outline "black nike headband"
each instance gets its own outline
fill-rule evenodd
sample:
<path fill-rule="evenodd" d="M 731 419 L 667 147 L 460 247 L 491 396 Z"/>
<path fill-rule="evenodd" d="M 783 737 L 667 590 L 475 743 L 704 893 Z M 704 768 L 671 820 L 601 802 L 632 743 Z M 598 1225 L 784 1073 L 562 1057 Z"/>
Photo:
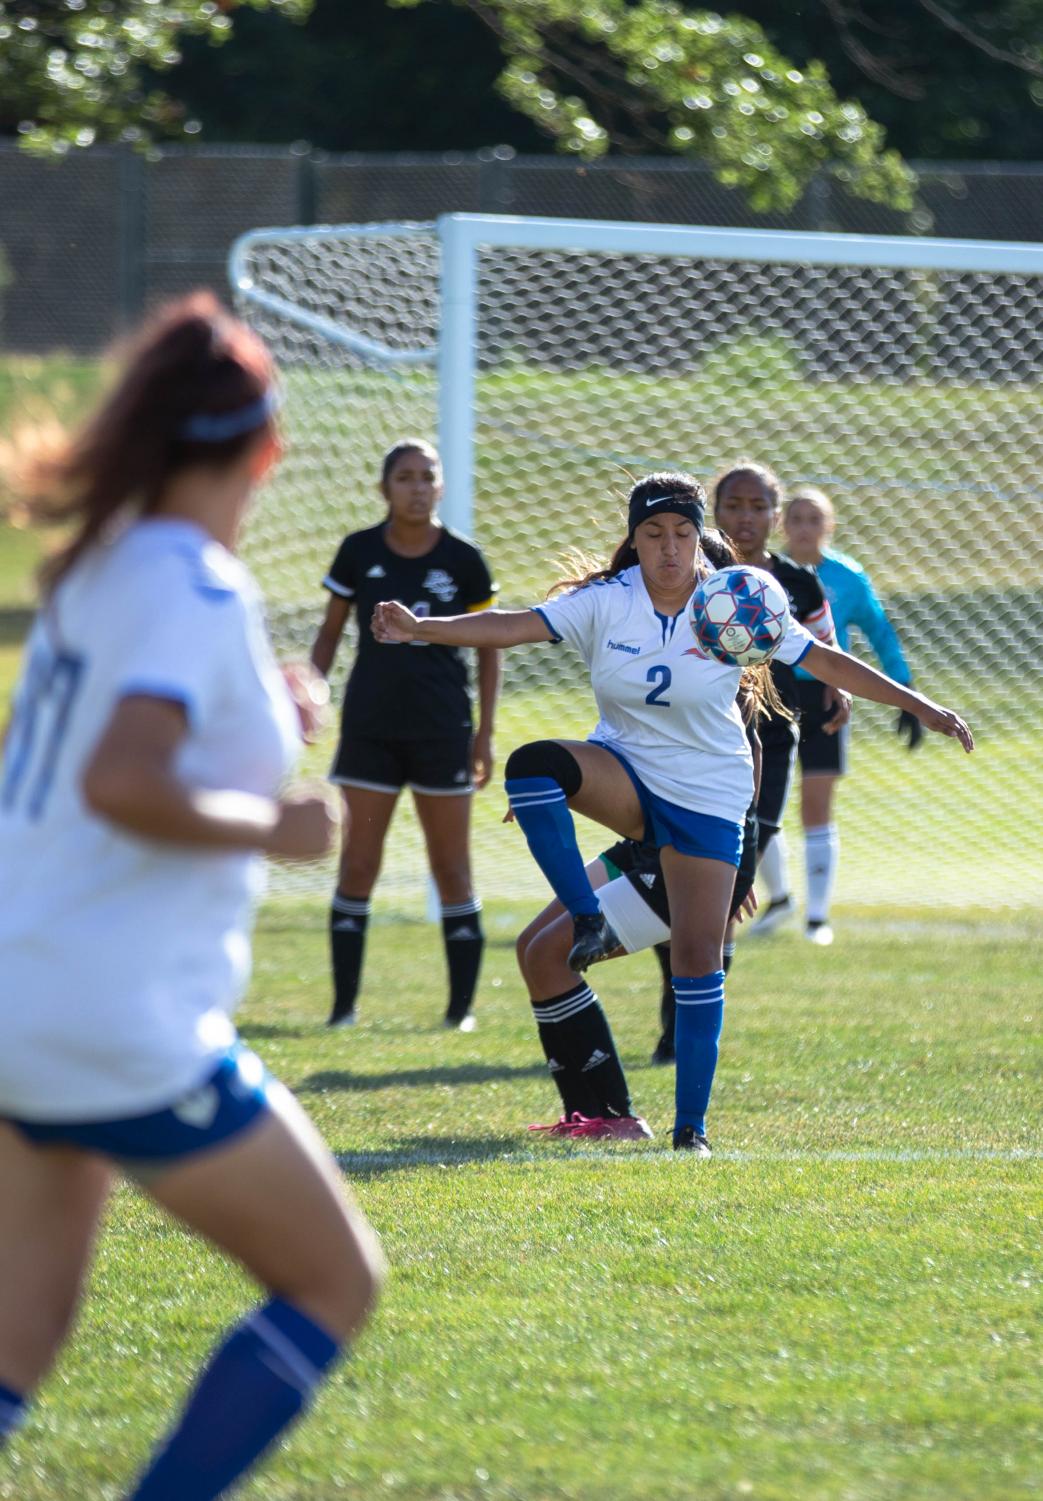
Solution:
<path fill-rule="evenodd" d="M 704 505 L 694 497 L 668 492 L 661 494 L 654 494 L 646 499 L 642 496 L 632 496 L 629 503 L 628 525 L 631 538 L 637 526 L 651 517 L 665 513 L 676 513 L 693 523 L 700 538 L 704 530 Z"/>

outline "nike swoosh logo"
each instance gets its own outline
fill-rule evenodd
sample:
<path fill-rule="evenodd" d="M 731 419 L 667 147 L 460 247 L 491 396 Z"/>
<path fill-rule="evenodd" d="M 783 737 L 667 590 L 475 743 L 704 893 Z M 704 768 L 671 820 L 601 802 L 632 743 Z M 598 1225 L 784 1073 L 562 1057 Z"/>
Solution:
<path fill-rule="evenodd" d="M 646 508 L 662 502 L 674 498 L 669 495 L 664 495 L 645 500 Z"/>

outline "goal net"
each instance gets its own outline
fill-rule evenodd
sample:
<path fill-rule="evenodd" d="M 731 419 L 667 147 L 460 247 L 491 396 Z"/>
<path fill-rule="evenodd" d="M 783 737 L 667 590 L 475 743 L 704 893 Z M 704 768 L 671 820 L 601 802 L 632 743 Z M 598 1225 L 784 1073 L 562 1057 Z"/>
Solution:
<path fill-rule="evenodd" d="M 231 276 L 242 310 L 273 346 L 283 374 L 289 454 L 253 521 L 247 552 L 268 596 L 272 622 L 284 650 L 306 651 L 325 605 L 320 582 L 341 537 L 384 514 L 376 483 L 382 453 L 404 434 L 439 440 L 446 470 L 445 520 L 474 538 L 491 563 L 507 608 L 541 600 L 572 550 L 606 559 L 622 535 L 629 477 L 655 468 L 684 467 L 706 480 L 741 456 L 769 462 L 789 485 L 813 481 L 834 498 L 837 548 L 864 564 L 898 631 L 918 687 L 971 720 L 979 745 L 972 757 L 935 735 L 911 753 L 894 733 L 896 712 L 859 702 L 852 719 L 850 769 L 835 801 L 842 848 L 837 902 L 899 914 L 924 907 L 1015 908 L 1043 901 L 1036 833 L 1043 818 L 1043 544 L 1043 425 L 1041 415 L 1043 247 L 688 229 L 679 227 L 448 216 L 436 224 L 256 231 L 234 247 Z M 585 736 L 596 718 L 583 664 L 564 647 L 528 646 L 507 654 L 497 736 L 499 768 L 511 748 L 529 738 Z M 547 892 L 516 827 L 501 826 L 504 802 L 498 781 L 474 801 L 474 849 L 479 893 L 536 904 Z M 378 900 L 422 912 L 427 871 L 412 815 L 403 805 L 392 832 Z M 800 882 L 799 783 L 786 818 L 797 886 Z M 612 838 L 579 820 L 584 851 L 594 854 Z M 307 890 L 327 887 L 328 870 L 300 877 Z M 312 752 L 316 771 L 330 758 L 332 739 Z M 856 630 L 852 649 L 875 660 Z"/>

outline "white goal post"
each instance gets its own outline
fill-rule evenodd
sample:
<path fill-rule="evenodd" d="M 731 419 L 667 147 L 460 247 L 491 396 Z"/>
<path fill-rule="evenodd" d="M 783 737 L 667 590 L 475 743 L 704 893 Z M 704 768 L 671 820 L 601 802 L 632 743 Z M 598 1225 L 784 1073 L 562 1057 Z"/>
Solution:
<path fill-rule="evenodd" d="M 380 517 L 375 481 L 381 454 L 403 433 L 438 438 L 446 474 L 445 521 L 479 541 L 497 573 L 506 605 L 539 600 L 569 549 L 605 556 L 616 543 L 629 475 L 664 466 L 689 468 L 705 479 L 742 455 L 770 463 L 787 483 L 810 480 L 830 492 L 838 513 L 837 547 L 866 566 L 901 635 L 917 686 L 968 716 L 980 740 L 973 758 L 933 737 L 911 755 L 893 735 L 893 712 L 859 704 L 852 729 L 852 767 L 836 801 L 843 848 L 838 901 L 871 909 L 1024 907 L 1043 900 L 1043 879 L 1029 829 L 1043 821 L 1043 691 L 1038 664 L 1043 643 L 1043 423 L 1043 247 L 1015 243 L 870 237 L 449 214 L 432 225 L 366 225 L 257 230 L 235 243 L 229 273 L 240 307 L 272 344 L 284 375 L 290 455 L 251 533 L 249 550 L 286 643 L 304 648 L 322 609 L 319 581 L 342 534 Z M 523 737 L 583 734 L 594 718 L 583 674 L 562 649 L 527 648 L 507 660 L 499 760 Z M 475 849 L 482 893 L 536 900 L 546 890 L 515 830 L 499 828 L 502 800 L 493 791 L 476 800 Z M 416 837 L 408 835 L 381 884 L 394 903 L 413 903 L 424 885 Z M 792 851 L 799 856 L 799 789 L 787 819 Z M 585 829 L 585 848 L 599 849 L 598 831 Z"/>

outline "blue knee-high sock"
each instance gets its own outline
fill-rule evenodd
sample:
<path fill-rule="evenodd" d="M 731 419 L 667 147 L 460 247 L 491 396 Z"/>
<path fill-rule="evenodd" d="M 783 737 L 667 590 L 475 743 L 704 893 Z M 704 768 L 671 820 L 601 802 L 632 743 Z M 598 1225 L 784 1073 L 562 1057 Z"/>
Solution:
<path fill-rule="evenodd" d="M 23 1422 L 26 1414 L 26 1400 L 24 1396 L 0 1382 L 0 1449 L 5 1442 Z"/>
<path fill-rule="evenodd" d="M 290 1303 L 275 1298 L 240 1324 L 214 1354 L 199 1380 L 179 1423 L 132 1494 L 131 1501 L 214 1501 L 262 1455 L 305 1406 L 312 1392 L 338 1353 L 338 1346 L 323 1329 Z"/>
<path fill-rule="evenodd" d="M 676 1058 L 676 1112 L 675 1131 L 690 1125 L 700 1134 L 705 1134 L 705 1116 L 717 1063 L 719 1038 L 722 1030 L 724 997 L 724 969 L 699 977 L 673 977 L 672 982 L 676 1004 L 675 1038 Z"/>
<path fill-rule="evenodd" d="M 572 915 L 596 914 L 599 909 L 577 842 L 574 823 L 562 788 L 550 777 L 507 778 L 505 785 L 510 805 L 523 832 L 533 856 L 558 898 Z"/>

